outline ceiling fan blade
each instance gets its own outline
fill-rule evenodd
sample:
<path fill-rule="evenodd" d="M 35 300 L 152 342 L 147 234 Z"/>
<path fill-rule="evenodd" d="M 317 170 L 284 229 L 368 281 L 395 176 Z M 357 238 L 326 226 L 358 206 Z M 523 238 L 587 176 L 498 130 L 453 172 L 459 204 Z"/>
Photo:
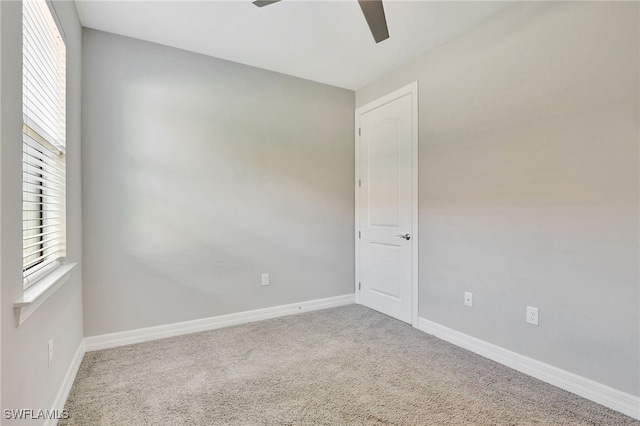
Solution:
<path fill-rule="evenodd" d="M 376 43 L 378 43 L 390 37 L 389 34 L 384 10 L 382 0 L 357 0 L 360 6 Z"/>
<path fill-rule="evenodd" d="M 263 7 L 280 1 L 282 0 L 257 0 L 252 3 L 258 7 Z"/>

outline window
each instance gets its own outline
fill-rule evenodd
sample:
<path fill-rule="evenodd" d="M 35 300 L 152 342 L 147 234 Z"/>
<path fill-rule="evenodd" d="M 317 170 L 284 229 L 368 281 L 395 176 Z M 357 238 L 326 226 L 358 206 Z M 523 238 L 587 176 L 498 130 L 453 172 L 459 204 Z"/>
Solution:
<path fill-rule="evenodd" d="M 23 279 L 25 288 L 60 264 L 66 256 L 66 182 L 65 150 L 66 140 L 66 49 L 64 40 L 49 6 L 45 0 L 23 0 Z"/>

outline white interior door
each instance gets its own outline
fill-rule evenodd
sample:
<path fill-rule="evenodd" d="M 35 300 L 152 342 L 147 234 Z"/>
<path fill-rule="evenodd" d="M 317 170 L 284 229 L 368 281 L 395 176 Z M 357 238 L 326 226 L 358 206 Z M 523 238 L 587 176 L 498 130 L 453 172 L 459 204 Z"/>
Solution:
<path fill-rule="evenodd" d="M 413 323 L 417 317 L 416 307 L 417 297 L 417 268 L 413 261 L 417 250 L 417 205 L 417 135 L 416 110 L 417 83 L 391 94 L 358 110 L 356 119 L 359 123 L 357 163 L 357 213 L 358 233 L 356 241 L 358 270 L 357 294 L 359 303 L 405 322 Z"/>

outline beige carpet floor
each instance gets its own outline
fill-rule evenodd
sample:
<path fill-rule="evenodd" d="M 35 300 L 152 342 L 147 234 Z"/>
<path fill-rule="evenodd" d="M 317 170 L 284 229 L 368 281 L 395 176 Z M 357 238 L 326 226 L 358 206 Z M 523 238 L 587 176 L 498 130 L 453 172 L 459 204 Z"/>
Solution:
<path fill-rule="evenodd" d="M 536 425 L 640 425 L 638 421 L 508 368 L 414 329 L 410 326 L 358 305 L 342 307 L 89 353 L 85 355 L 65 408 L 69 410 L 70 418 L 58 424 L 66 425 Z"/>

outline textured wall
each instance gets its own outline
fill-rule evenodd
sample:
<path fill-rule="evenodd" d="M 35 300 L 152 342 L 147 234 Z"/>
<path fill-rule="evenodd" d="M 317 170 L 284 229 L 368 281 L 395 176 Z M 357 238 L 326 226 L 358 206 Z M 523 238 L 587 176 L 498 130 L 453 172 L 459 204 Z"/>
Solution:
<path fill-rule="evenodd" d="M 356 92 L 357 107 L 412 81 L 419 80 L 420 172 L 420 316 L 468 334 L 635 395 L 640 395 L 639 217 L 639 39 L 638 4 L 617 2 L 517 3 L 438 48 Z M 540 327 L 525 324 L 525 306 L 540 308 Z M 463 291 L 473 291 L 474 306 L 470 309 L 463 306 Z"/>
<path fill-rule="evenodd" d="M 353 126 L 354 92 L 154 44 L 92 30 L 84 30 L 83 144 L 84 279 L 85 335 L 90 336 L 352 293 L 354 272 L 353 231 Z M 271 273 L 271 286 L 261 287 L 261 273 Z"/>
<path fill-rule="evenodd" d="M 82 319 L 82 248 L 80 164 L 81 94 L 81 54 L 82 32 L 73 2 L 55 1 L 53 5 L 66 34 L 67 64 L 67 259 L 78 263 L 69 280 L 28 318 L 19 328 L 15 326 L 13 302 L 22 295 L 22 123 L 22 9 L 21 2 L 0 2 L 2 11 L 1 34 L 1 122 L 1 212 L 0 230 L 3 236 L 0 244 L 2 319 L 1 343 L 2 381 L 2 409 L 50 409 L 83 336 Z M 52 366 L 48 368 L 48 342 L 54 339 L 54 357 Z M 41 420 L 33 423 L 43 424 Z"/>

